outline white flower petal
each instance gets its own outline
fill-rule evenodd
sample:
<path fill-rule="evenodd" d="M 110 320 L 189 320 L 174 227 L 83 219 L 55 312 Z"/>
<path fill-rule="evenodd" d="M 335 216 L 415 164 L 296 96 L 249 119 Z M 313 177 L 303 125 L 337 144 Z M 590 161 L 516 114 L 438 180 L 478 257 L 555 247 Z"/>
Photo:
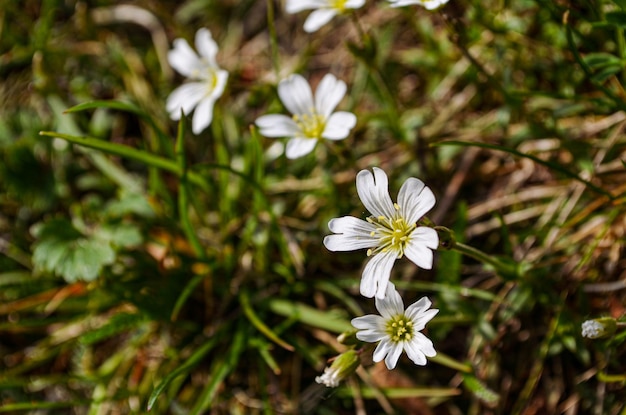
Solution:
<path fill-rule="evenodd" d="M 373 362 L 379 362 L 385 358 L 385 357 L 390 351 L 394 345 L 387 336 L 386 338 L 382 339 L 374 351 L 373 356 Z"/>
<path fill-rule="evenodd" d="M 287 142 L 286 151 L 285 153 L 287 158 L 292 159 L 298 158 L 303 156 L 311 152 L 314 148 L 318 141 L 315 139 L 300 138 L 294 137 Z"/>
<path fill-rule="evenodd" d="M 217 70 L 215 75 L 217 78 L 214 89 L 212 90 L 211 95 L 216 99 L 220 97 L 223 93 L 228 79 L 229 73 L 225 70 Z"/>
<path fill-rule="evenodd" d="M 325 2 L 324 0 L 287 0 L 285 7 L 287 13 L 292 14 L 305 10 L 314 9 L 324 6 Z"/>
<path fill-rule="evenodd" d="M 351 320 L 351 324 L 357 329 L 380 330 L 384 329 L 384 319 L 378 315 L 370 314 L 365 316 L 357 317 Z"/>
<path fill-rule="evenodd" d="M 338 80 L 333 74 L 327 74 L 320 82 L 315 93 L 315 107 L 318 114 L 322 115 L 325 119 L 328 118 L 339 103 L 343 98 L 347 89 L 345 82 Z"/>
<path fill-rule="evenodd" d="M 372 343 L 378 342 L 388 335 L 383 331 L 377 330 L 369 330 L 362 330 L 357 332 L 356 335 L 357 339 L 361 341 Z"/>
<path fill-rule="evenodd" d="M 201 28 L 196 32 L 195 39 L 195 45 L 197 50 L 200 55 L 205 58 L 212 67 L 218 67 L 215 59 L 218 51 L 218 47 L 216 43 L 213 39 L 209 30 L 205 28 Z"/>
<path fill-rule="evenodd" d="M 357 192 L 361 201 L 372 215 L 377 217 L 381 216 L 388 217 L 393 217 L 395 213 L 395 209 L 388 192 L 388 180 L 384 171 L 374 166 L 373 173 L 367 170 L 362 170 L 357 174 L 356 181 Z"/>
<path fill-rule="evenodd" d="M 411 234 L 410 240 L 406 245 L 404 251 L 405 256 L 415 264 L 424 269 L 431 269 L 433 262 L 433 254 L 432 249 L 436 249 L 438 246 L 438 234 L 434 229 L 426 227 L 417 227 Z"/>
<path fill-rule="evenodd" d="M 260 134 L 267 137 L 293 137 L 299 130 L 297 125 L 293 120 L 293 119 L 285 115 L 279 114 L 271 114 L 267 115 L 264 115 L 258 118 L 254 123 L 260 128 Z"/>
<path fill-rule="evenodd" d="M 193 70 L 201 66 L 200 60 L 196 54 L 185 39 L 179 38 L 174 40 L 172 50 L 168 51 L 168 61 L 172 67 L 179 73 L 184 76 L 189 77 Z"/>
<path fill-rule="evenodd" d="M 346 138 L 349 134 L 350 130 L 355 126 L 357 120 L 355 114 L 348 112 L 340 111 L 332 114 L 328 119 L 324 130 L 321 137 L 331 140 L 340 140 Z"/>
<path fill-rule="evenodd" d="M 420 179 L 410 177 L 404 182 L 398 194 L 398 203 L 401 208 L 401 212 L 407 223 L 415 223 L 425 215 L 435 204 L 435 197 L 433 193 Z"/>
<path fill-rule="evenodd" d="M 437 231 L 435 229 L 428 227 L 417 227 L 411 234 L 411 242 L 418 244 L 424 245 L 431 249 L 437 249 L 439 245 L 439 239 Z"/>
<path fill-rule="evenodd" d="M 403 347 L 401 343 L 392 344 L 392 345 L 385 359 L 385 364 L 389 370 L 394 369 L 398 361 L 402 351 Z"/>
<path fill-rule="evenodd" d="M 198 135 L 211 124 L 213 115 L 214 98 L 209 96 L 200 101 L 194 112 L 192 123 L 192 130 L 194 134 Z"/>
<path fill-rule="evenodd" d="M 433 345 L 432 341 L 421 332 L 415 332 L 411 343 L 418 347 L 421 351 L 423 353 L 428 357 L 434 357 L 437 353 Z"/>
<path fill-rule="evenodd" d="M 375 229 L 373 225 L 367 222 L 357 218 L 349 216 L 339 218 L 335 218 L 328 222 L 329 229 L 338 235 L 329 235 L 324 238 L 324 244 L 329 251 L 348 251 L 366 248 L 370 248 L 376 246 L 378 242 L 376 238 L 371 236 L 371 232 Z"/>
<path fill-rule="evenodd" d="M 203 98 L 205 93 L 205 85 L 202 83 L 193 82 L 191 83 L 184 84 L 172 91 L 172 92 L 167 99 L 166 104 L 166 109 L 170 115 L 171 119 L 176 120 L 180 119 L 181 108 L 187 116 L 194 109 Z"/>
<path fill-rule="evenodd" d="M 297 74 L 293 74 L 281 81 L 278 86 L 278 94 L 285 107 L 293 114 L 297 115 L 310 114 L 314 109 L 313 97 L 310 86 L 304 78 Z"/>
<path fill-rule="evenodd" d="M 419 346 L 419 343 L 414 342 L 410 341 L 405 343 L 404 349 L 406 352 L 409 359 L 413 361 L 417 365 L 423 366 L 426 365 L 427 361 L 426 357 Z"/>
<path fill-rule="evenodd" d="M 357 237 L 340 234 L 335 235 L 329 235 L 324 238 L 323 242 L 327 249 L 334 252 L 341 251 L 349 251 L 367 248 L 371 248 L 377 245 L 377 240 L 368 236 L 361 239 Z"/>
<path fill-rule="evenodd" d="M 343 216 L 345 217 L 331 219 L 328 224 L 329 230 L 335 233 L 341 233 L 348 236 L 359 237 L 371 237 L 371 232 L 376 229 L 373 224 L 361 219 L 350 216 Z"/>
<path fill-rule="evenodd" d="M 416 319 L 413 319 L 414 323 L 415 330 L 423 330 L 428 322 L 438 314 L 439 310 L 437 309 L 432 309 L 426 311 L 419 315 L 418 315 Z"/>
<path fill-rule="evenodd" d="M 388 282 L 386 289 L 384 298 L 375 297 L 375 302 L 376 308 L 383 318 L 388 319 L 398 315 L 402 315 L 404 312 L 404 305 L 401 297 L 397 291 L 394 284 L 390 282 Z"/>
<path fill-rule="evenodd" d="M 333 9 L 317 9 L 312 12 L 307 18 L 304 24 L 304 30 L 308 33 L 312 33 L 316 31 L 321 27 L 330 21 L 333 17 L 337 15 L 337 10 Z"/>
<path fill-rule="evenodd" d="M 426 297 L 422 297 L 417 301 L 410 305 L 406 310 L 405 315 L 413 320 L 418 319 L 419 315 L 425 312 L 432 304 L 430 300 Z"/>
<path fill-rule="evenodd" d="M 412 240 L 405 248 L 404 252 L 405 256 L 415 264 L 421 268 L 426 269 L 432 269 L 433 259 L 433 251 L 424 245 L 415 243 L 414 244 Z"/>
<path fill-rule="evenodd" d="M 391 270 L 396 259 L 396 254 L 393 252 L 382 252 L 372 256 L 370 260 L 367 263 L 363 271 L 360 287 L 360 293 L 367 298 L 371 298 L 375 296 L 378 298 L 384 298 L 388 282 L 389 282 Z"/>
<path fill-rule="evenodd" d="M 347 0 L 343 7 L 347 8 L 356 9 L 361 7 L 365 4 L 365 0 Z"/>

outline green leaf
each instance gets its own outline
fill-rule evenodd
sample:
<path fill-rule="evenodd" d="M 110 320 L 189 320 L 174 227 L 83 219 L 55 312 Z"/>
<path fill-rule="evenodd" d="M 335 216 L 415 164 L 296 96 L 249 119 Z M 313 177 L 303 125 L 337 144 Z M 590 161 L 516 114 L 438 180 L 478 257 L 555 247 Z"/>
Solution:
<path fill-rule="evenodd" d="M 250 300 L 249 293 L 245 290 L 240 293 L 240 303 L 243 309 L 244 313 L 251 323 L 263 334 L 269 339 L 287 350 L 292 351 L 294 350 L 293 346 L 292 346 L 283 340 L 270 328 L 258 317 L 251 305 Z"/>
<path fill-rule="evenodd" d="M 95 236 L 100 239 L 109 243 L 116 247 L 131 248 L 139 245 L 143 242 L 143 238 L 139 230 L 135 225 L 125 224 L 113 225 L 109 224 L 103 226 L 96 231 Z"/>
<path fill-rule="evenodd" d="M 119 199 L 111 201 L 105 207 L 104 213 L 109 217 L 116 218 L 120 218 L 130 214 L 134 214 L 141 217 L 147 218 L 151 218 L 155 216 L 154 210 L 150 205 L 144 195 L 137 193 L 122 192 Z"/>
<path fill-rule="evenodd" d="M 622 65 L 611 65 L 613 66 L 608 66 L 596 73 L 591 77 L 591 80 L 598 83 L 602 83 L 612 76 L 622 71 Z"/>
<path fill-rule="evenodd" d="M 95 100 L 76 105 L 70 108 L 65 111 L 67 113 L 71 113 L 94 109 L 102 108 L 118 110 L 125 112 L 129 112 L 143 117 L 147 117 L 146 113 L 141 110 L 140 108 L 133 104 L 128 102 L 111 100 L 112 101 L 102 100 Z"/>
<path fill-rule="evenodd" d="M 82 344 L 89 345 L 111 337 L 121 332 L 138 326 L 146 320 L 145 316 L 143 314 L 119 313 L 111 317 L 111 319 L 103 326 L 93 331 L 88 332 L 79 338 L 79 340 Z"/>
<path fill-rule="evenodd" d="M 54 219 L 42 225 L 36 233 L 38 240 L 35 245 L 33 256 L 33 261 L 36 272 L 51 272 L 62 277 L 69 283 L 80 280 L 91 281 L 97 278 L 104 266 L 112 264 L 115 259 L 115 252 L 107 241 L 86 238 L 79 231 L 75 229 L 71 222 L 65 219 Z"/>
<path fill-rule="evenodd" d="M 595 53 L 590 53 L 584 56 L 582 59 L 591 69 L 598 69 L 603 68 L 609 66 L 619 65 L 622 63 L 618 57 L 608 53 L 600 52 Z"/>
<path fill-rule="evenodd" d="M 609 12 L 605 13 L 605 18 L 608 23 L 614 26 L 621 28 L 626 28 L 626 12 L 622 11 L 611 11 L 613 12 Z"/>
<path fill-rule="evenodd" d="M 399 388 L 380 388 L 380 392 L 382 392 L 384 396 L 390 399 L 425 398 L 444 398 L 461 395 L 462 391 L 455 388 L 441 388 L 425 387 L 421 388 L 417 387 Z M 378 395 L 378 390 L 370 387 L 364 387 L 358 390 L 359 395 L 365 399 L 375 399 Z M 338 396 L 345 397 L 355 397 L 355 390 L 348 388 L 341 388 L 337 390 Z"/>
<path fill-rule="evenodd" d="M 322 311 L 301 303 L 297 303 L 282 299 L 275 299 L 270 301 L 269 306 L 274 313 L 287 317 L 293 318 L 303 323 L 333 332 L 338 333 L 342 333 L 353 329 L 352 325 L 343 317 L 335 313 L 326 311 Z"/>
<path fill-rule="evenodd" d="M 100 150 L 109 154 L 116 155 L 140 162 L 148 166 L 168 171 L 175 174 L 180 177 L 183 173 L 176 162 L 150 153 L 127 146 L 91 137 L 80 137 L 61 133 L 46 131 L 40 131 L 39 135 L 54 138 L 60 138 L 72 143 L 94 149 Z M 205 189 L 209 189 L 209 186 L 203 177 L 193 172 L 189 172 L 189 182 L 193 183 Z"/>

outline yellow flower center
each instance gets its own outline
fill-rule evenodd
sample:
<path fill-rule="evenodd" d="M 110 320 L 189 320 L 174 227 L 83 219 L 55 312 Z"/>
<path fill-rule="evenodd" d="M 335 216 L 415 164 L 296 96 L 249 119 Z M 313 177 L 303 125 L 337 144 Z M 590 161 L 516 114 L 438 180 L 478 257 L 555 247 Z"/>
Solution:
<path fill-rule="evenodd" d="M 348 1 L 346 0 L 331 0 L 329 3 L 330 7 L 337 10 L 341 11 L 345 10 L 345 3 Z"/>
<path fill-rule="evenodd" d="M 404 315 L 397 315 L 388 320 L 386 324 L 385 331 L 389 336 L 392 341 L 396 343 L 408 341 L 413 337 L 413 322 Z"/>
<path fill-rule="evenodd" d="M 404 254 L 405 249 L 410 239 L 410 235 L 416 227 L 415 223 L 409 224 L 400 214 L 392 218 L 383 216 L 367 218 L 367 221 L 375 225 L 377 229 L 371 232 L 371 236 L 379 238 L 379 243 L 377 247 L 368 250 L 367 255 L 370 256 L 380 252 L 385 252 L 392 251 L 397 253 L 397 257 L 401 258 Z M 397 211 L 401 210 L 397 202 L 394 206 Z"/>
<path fill-rule="evenodd" d="M 305 138 L 313 138 L 320 139 L 325 127 L 325 118 L 321 115 L 314 112 L 307 114 L 293 115 L 293 119 L 299 128 Z"/>
<path fill-rule="evenodd" d="M 207 60 L 203 58 L 201 61 L 202 65 L 198 67 L 193 68 L 190 74 L 189 78 L 202 81 L 205 83 L 207 89 L 207 93 L 211 93 L 216 87 L 218 82 L 217 71 L 209 64 Z"/>

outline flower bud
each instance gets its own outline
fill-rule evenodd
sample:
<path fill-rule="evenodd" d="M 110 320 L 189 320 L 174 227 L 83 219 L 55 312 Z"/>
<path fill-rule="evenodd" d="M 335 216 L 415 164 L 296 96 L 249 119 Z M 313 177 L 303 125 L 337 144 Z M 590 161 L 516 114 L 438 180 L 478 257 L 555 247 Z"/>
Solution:
<path fill-rule="evenodd" d="M 610 336 L 614 334 L 616 330 L 617 325 L 615 319 L 608 317 L 604 317 L 595 319 L 591 320 L 588 320 L 582 323 L 582 336 L 587 338 L 596 339 Z"/>
<path fill-rule="evenodd" d="M 327 387 L 337 387 L 342 380 L 353 374 L 360 364 L 360 359 L 357 352 L 353 350 L 348 351 L 343 353 L 336 357 L 330 367 L 326 367 L 323 374 L 315 378 L 315 381 L 320 384 L 323 384 Z"/>
<path fill-rule="evenodd" d="M 342 333 L 337 337 L 338 342 L 345 345 L 350 346 L 358 344 L 360 342 L 356 337 L 356 333 L 359 331 L 356 329 L 352 329 L 354 330 L 349 330 Z"/>

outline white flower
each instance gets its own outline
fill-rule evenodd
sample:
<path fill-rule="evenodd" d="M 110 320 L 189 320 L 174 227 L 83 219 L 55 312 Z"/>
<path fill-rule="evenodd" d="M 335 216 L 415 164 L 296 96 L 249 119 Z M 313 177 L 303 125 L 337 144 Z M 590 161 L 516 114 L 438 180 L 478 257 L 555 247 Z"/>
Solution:
<path fill-rule="evenodd" d="M 433 10 L 448 2 L 448 0 L 389 0 L 392 7 L 401 7 L 411 5 L 420 5 L 424 7 L 429 10 Z"/>
<path fill-rule="evenodd" d="M 327 74 L 320 82 L 316 90 L 315 99 L 308 83 L 302 76 L 295 74 L 281 81 L 278 86 L 278 94 L 283 104 L 293 115 L 292 117 L 280 114 L 272 114 L 259 117 L 255 123 L 260 129 L 261 134 L 268 137 L 290 137 L 286 147 L 286 158 L 294 159 L 310 153 L 320 139 L 339 140 L 346 138 L 351 130 L 356 124 L 356 115 L 344 111 L 332 112 L 344 96 L 347 88 L 344 82 L 336 78 L 331 74 Z"/>
<path fill-rule="evenodd" d="M 357 193 L 367 209 L 372 215 L 366 221 L 349 216 L 332 219 L 328 225 L 329 229 L 336 234 L 324 237 L 324 245 L 331 251 L 347 251 L 368 248 L 367 255 L 371 257 L 364 268 L 360 287 L 361 295 L 383 299 L 394 261 L 404 255 L 415 264 L 425 269 L 432 269 L 433 255 L 432 249 L 438 248 L 439 239 L 437 232 L 430 227 L 418 226 L 417 222 L 435 205 L 434 193 L 417 178 L 408 178 L 402 186 L 398 195 L 398 203 L 393 203 L 388 192 L 388 180 L 384 171 L 378 168 L 373 168 L 373 174 L 367 170 L 360 171 L 356 178 Z"/>
<path fill-rule="evenodd" d="M 195 107 L 195 111 L 192 121 L 192 131 L 197 135 L 210 125 L 212 120 L 214 103 L 223 93 L 228 77 L 228 72 L 219 68 L 215 59 L 218 48 L 208 29 L 202 28 L 195 34 L 195 46 L 199 53 L 199 57 L 184 39 L 174 39 L 174 48 L 168 52 L 168 60 L 171 66 L 178 72 L 187 77 L 190 81 L 175 89 L 169 96 L 166 103 L 166 108 L 173 120 L 180 120 L 181 110 L 188 115 Z"/>
<path fill-rule="evenodd" d="M 384 299 L 375 298 L 375 305 L 381 315 L 368 315 L 352 319 L 351 324 L 360 331 L 355 334 L 359 340 L 367 342 L 375 342 L 380 341 L 373 354 L 373 361 L 378 362 L 384 359 L 388 369 L 394 369 L 402 351 L 406 351 L 407 355 L 415 364 L 424 366 L 427 362 L 426 357 L 432 357 L 436 355 L 432 341 L 420 332 L 431 319 L 438 313 L 439 309 L 429 309 L 431 303 L 425 296 L 411 305 L 405 311 L 403 302 L 393 283 L 388 283 Z"/>
<path fill-rule="evenodd" d="M 293 14 L 305 10 L 314 10 L 307 18 L 304 25 L 304 30 L 309 33 L 317 31 L 322 26 L 327 23 L 335 16 L 345 12 L 349 9 L 356 9 L 364 6 L 365 0 L 287 0 L 286 7 L 287 13 Z"/>

